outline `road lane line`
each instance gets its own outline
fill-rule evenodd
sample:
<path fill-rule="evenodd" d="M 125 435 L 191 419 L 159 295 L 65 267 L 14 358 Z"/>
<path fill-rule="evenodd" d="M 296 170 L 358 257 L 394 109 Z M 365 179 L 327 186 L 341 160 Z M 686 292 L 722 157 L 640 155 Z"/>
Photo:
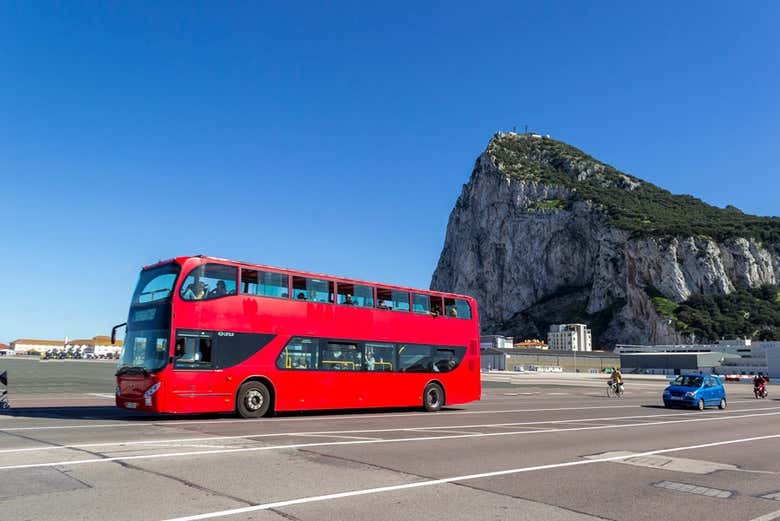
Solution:
<path fill-rule="evenodd" d="M 169 519 L 165 521 L 196 521 L 277 508 L 281 508 L 309 503 L 402 490 L 434 486 L 456 482 L 466 481 L 531 472 L 587 465 L 595 463 L 618 461 L 632 457 L 640 457 L 699 449 L 780 438 L 780 434 L 728 440 L 702 444 L 646 451 L 633 456 L 618 456 L 602 458 L 594 460 L 579 460 L 543 465 L 510 469 L 415 482 L 404 484 L 350 491 L 338 493 L 306 497 L 207 513 Z M 779 511 L 750 521 L 768 521 L 776 519 Z"/>
<path fill-rule="evenodd" d="M 617 429 L 613 424 L 602 426 L 580 427 L 571 428 L 487 433 L 479 433 L 445 436 L 416 437 L 406 438 L 313 443 L 305 443 L 224 449 L 205 451 L 193 451 L 173 453 L 162 453 L 77 460 L 66 460 L 54 462 L 8 465 L 0 466 L 0 471 L 57 466 L 67 466 L 137 460 L 210 455 L 215 454 L 228 454 L 277 450 L 286 450 L 317 447 L 324 447 L 350 445 L 358 445 L 448 440 L 534 434 L 539 434 L 610 429 Z M 715 416 L 708 418 L 699 418 L 679 420 L 672 420 L 650 423 L 645 422 L 641 423 L 620 425 L 620 428 L 639 427 L 695 422 L 739 420 L 754 417 L 777 416 L 780 412 L 767 413 L 745 414 L 734 416 Z"/>
<path fill-rule="evenodd" d="M 751 519 L 750 521 L 774 521 L 780 519 L 780 510 L 776 510 L 778 511 L 771 512 L 767 514 Z"/>
<path fill-rule="evenodd" d="M 302 433 L 295 436 L 302 437 L 308 437 L 331 438 L 347 439 L 362 440 L 381 440 L 381 438 L 371 437 L 358 436 L 340 435 L 328 434 L 306 433 Z"/>
<path fill-rule="evenodd" d="M 466 431 L 448 430 L 436 429 L 437 434 L 438 433 L 461 434 L 474 434 L 474 431 Z M 419 432 L 429 434 L 434 434 L 430 429 L 422 428 L 410 428 L 408 429 L 404 429 L 404 432 Z"/>
<path fill-rule="evenodd" d="M 310 435 L 366 434 L 400 432 L 415 428 L 400 428 L 315 431 L 304 431 L 218 436 L 206 436 L 166 439 L 87 443 L 77 444 L 6 449 L 0 449 L 0 454 L 9 453 L 32 452 L 68 449 L 75 449 L 120 446 L 154 445 L 161 443 L 186 443 L 208 441 L 216 441 Z M 504 428 L 523 427 L 528 428 L 535 425 L 551 425 L 608 421 L 623 421 L 632 420 L 651 421 L 657 418 L 662 418 L 686 416 L 700 416 L 702 412 L 680 412 L 645 415 L 613 416 L 590 418 L 580 418 L 560 420 L 545 420 L 526 422 L 491 423 L 483 424 L 467 424 L 418 427 L 421 429 L 444 432 L 445 429 L 489 428 Z M 758 407 L 754 408 L 730 411 L 731 414 L 778 410 L 780 407 Z"/>
<path fill-rule="evenodd" d="M 272 418 L 242 419 L 194 420 L 152 421 L 143 424 L 138 420 L 123 423 L 40 426 L 0 428 L 0 433 L 5 432 L 40 430 L 73 429 L 111 428 L 146 427 L 168 427 L 182 425 L 219 424 L 241 423 L 248 424 L 255 422 L 271 423 L 284 422 L 314 421 L 321 422 L 331 419 L 342 420 L 357 420 L 389 417 L 396 418 L 424 416 L 430 417 L 432 413 L 425 412 L 417 413 L 381 413 L 322 415 L 317 415 L 301 418 Z M 636 403 L 623 405 L 589 406 L 549 408 L 489 410 L 471 410 L 467 411 L 455 410 L 443 410 L 435 414 L 442 416 L 494 414 L 522 413 L 529 412 L 551 412 L 588 410 L 634 408 L 638 407 Z M 738 400 L 729 402 L 730 404 L 741 403 L 755 403 L 755 400 Z"/>

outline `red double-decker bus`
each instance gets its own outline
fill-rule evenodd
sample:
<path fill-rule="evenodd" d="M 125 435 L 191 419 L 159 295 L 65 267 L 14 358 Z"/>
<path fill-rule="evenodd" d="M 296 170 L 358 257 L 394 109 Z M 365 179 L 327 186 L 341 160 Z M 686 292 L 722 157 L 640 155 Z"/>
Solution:
<path fill-rule="evenodd" d="M 475 300 L 466 296 L 381 284 L 199 256 L 175 258 L 143 268 L 130 305 L 123 350 L 117 369 L 116 405 L 121 408 L 170 413 L 236 412 L 245 417 L 260 417 L 276 411 L 421 406 L 429 410 L 480 399 L 479 327 Z"/>

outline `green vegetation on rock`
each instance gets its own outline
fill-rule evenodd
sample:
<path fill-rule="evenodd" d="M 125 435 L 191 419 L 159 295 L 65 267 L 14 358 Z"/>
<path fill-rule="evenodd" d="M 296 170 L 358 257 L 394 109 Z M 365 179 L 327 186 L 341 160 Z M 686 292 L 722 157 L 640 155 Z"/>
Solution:
<path fill-rule="evenodd" d="M 768 285 L 760 288 L 746 289 L 741 288 L 728 295 L 694 295 L 684 302 L 676 306 L 671 316 L 660 313 L 675 320 L 675 326 L 684 333 L 693 333 L 698 339 L 712 341 L 724 338 L 744 337 L 760 340 L 780 340 L 780 302 L 777 286 Z M 652 297 L 654 305 L 659 297 Z"/>
<path fill-rule="evenodd" d="M 567 208 L 567 202 L 562 199 L 554 199 L 547 199 L 543 200 L 533 201 L 528 205 L 527 209 L 531 211 L 549 211 L 562 210 Z"/>
<path fill-rule="evenodd" d="M 707 236 L 720 240 L 737 237 L 751 237 L 771 243 L 780 243 L 780 218 L 747 215 L 734 207 L 718 208 L 689 195 L 677 195 L 635 177 L 625 174 L 610 166 L 565 143 L 548 138 L 522 134 L 495 134 L 488 147 L 488 153 L 501 172 L 520 179 L 564 187 L 572 191 L 575 199 L 592 201 L 604 210 L 612 224 L 640 235 L 665 236 Z"/>
<path fill-rule="evenodd" d="M 651 300 L 658 314 L 669 319 L 674 317 L 674 313 L 679 306 L 678 304 L 671 300 L 664 297 L 652 297 Z"/>

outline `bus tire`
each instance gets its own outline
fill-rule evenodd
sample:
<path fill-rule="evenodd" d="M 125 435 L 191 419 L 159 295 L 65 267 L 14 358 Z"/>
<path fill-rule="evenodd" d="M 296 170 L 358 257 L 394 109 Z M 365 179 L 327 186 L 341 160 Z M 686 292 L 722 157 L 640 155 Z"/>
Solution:
<path fill-rule="evenodd" d="M 444 403 L 444 392 L 441 386 L 437 383 L 430 382 L 425 388 L 423 394 L 423 405 L 426 411 L 431 412 L 436 412 L 440 410 Z"/>
<path fill-rule="evenodd" d="M 266 385 L 258 381 L 250 381 L 241 385 L 238 391 L 236 409 L 240 416 L 244 418 L 259 418 L 268 415 L 271 409 L 271 395 L 269 390 Z"/>

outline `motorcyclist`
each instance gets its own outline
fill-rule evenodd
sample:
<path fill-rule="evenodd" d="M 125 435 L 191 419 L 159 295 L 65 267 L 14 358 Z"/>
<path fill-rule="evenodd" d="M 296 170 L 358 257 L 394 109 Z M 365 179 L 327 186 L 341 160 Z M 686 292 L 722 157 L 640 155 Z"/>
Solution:
<path fill-rule="evenodd" d="M 610 378 L 609 384 L 613 386 L 617 392 L 618 389 L 621 391 L 623 390 L 623 378 L 621 373 L 619 369 L 615 367 L 613 367 Z"/>
<path fill-rule="evenodd" d="M 754 384 L 754 393 L 757 395 L 762 394 L 765 389 L 766 383 L 770 380 L 762 374 L 764 373 L 758 373 L 754 378 L 753 382 Z"/>

